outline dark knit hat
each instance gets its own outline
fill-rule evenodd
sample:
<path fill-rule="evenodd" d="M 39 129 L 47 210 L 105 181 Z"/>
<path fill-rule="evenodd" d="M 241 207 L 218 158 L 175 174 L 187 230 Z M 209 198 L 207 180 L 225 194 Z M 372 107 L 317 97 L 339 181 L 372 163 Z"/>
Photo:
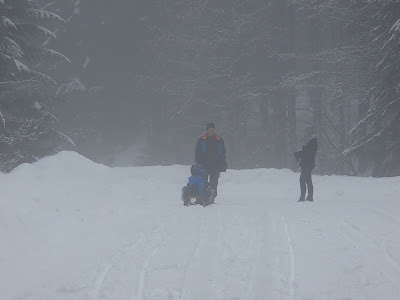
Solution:
<path fill-rule="evenodd" d="M 213 123 L 207 123 L 207 127 L 206 130 L 208 130 L 210 128 L 214 128 L 215 130 L 215 124 Z"/>

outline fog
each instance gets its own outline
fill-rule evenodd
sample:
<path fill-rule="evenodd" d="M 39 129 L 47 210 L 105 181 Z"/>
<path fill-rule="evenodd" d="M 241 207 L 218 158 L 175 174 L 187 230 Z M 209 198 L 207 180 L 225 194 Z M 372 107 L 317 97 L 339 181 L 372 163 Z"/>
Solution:
<path fill-rule="evenodd" d="M 36 1 L 0 0 L 0 82 L 2 131 L 0 136 L 1 168 L 7 172 L 23 162 L 29 162 L 61 150 L 76 151 L 97 162 L 113 166 L 193 164 L 196 140 L 205 132 L 207 122 L 215 122 L 217 132 L 226 142 L 228 168 L 299 168 L 292 154 L 300 148 L 305 126 L 312 124 L 316 128 L 319 146 L 315 173 L 367 176 L 393 176 L 400 175 L 400 20 L 400 2 L 361 1 L 254 0 L 250 1 L 224 0 L 213 1 L 199 0 L 132 1 L 78 0 Z"/>

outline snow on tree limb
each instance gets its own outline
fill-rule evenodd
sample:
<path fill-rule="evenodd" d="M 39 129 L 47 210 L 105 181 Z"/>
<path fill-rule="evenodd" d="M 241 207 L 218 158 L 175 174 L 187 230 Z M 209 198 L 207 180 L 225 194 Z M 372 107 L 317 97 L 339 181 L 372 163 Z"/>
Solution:
<path fill-rule="evenodd" d="M 27 33 L 31 35 L 38 35 L 51 38 L 56 38 L 56 36 L 53 32 L 46 28 L 42 26 L 31 24 L 17 24 L 16 27 L 19 33 L 26 35 Z"/>
<path fill-rule="evenodd" d="M 74 78 L 71 82 L 64 84 L 61 85 L 58 89 L 56 93 L 57 96 L 62 95 L 64 95 L 73 92 L 86 92 L 87 90 L 87 89 L 82 83 L 79 78 Z"/>
<path fill-rule="evenodd" d="M 63 23 L 67 23 L 66 22 L 63 18 L 56 14 L 45 10 L 37 9 L 31 9 L 26 12 L 29 14 L 29 15 L 35 18 L 46 20 L 51 20 L 58 21 Z"/>
<path fill-rule="evenodd" d="M 396 21 L 390 30 L 390 33 L 396 32 L 394 31 L 400 32 L 400 19 Z"/>
<path fill-rule="evenodd" d="M 57 82 L 49 76 L 43 73 L 38 72 L 34 71 L 30 72 L 39 80 L 43 81 L 48 82 L 54 85 L 57 85 Z"/>
<path fill-rule="evenodd" d="M 381 131 L 376 134 L 372 135 L 372 136 L 367 138 L 366 141 L 358 141 L 351 146 L 342 153 L 343 157 L 347 157 L 359 151 L 364 150 L 370 146 L 372 145 L 372 146 L 376 144 L 377 141 L 381 138 L 382 138 L 383 131 Z"/>
<path fill-rule="evenodd" d="M 17 29 L 15 24 L 8 18 L 4 16 L 0 16 L 0 30 L 4 31 L 9 30 L 15 30 Z"/>
<path fill-rule="evenodd" d="M 26 65 L 24 65 L 20 62 L 12 57 L 6 54 L 0 52 L 0 65 L 1 65 L 3 70 L 8 70 L 14 72 L 19 70 L 20 71 L 22 69 L 19 69 Z"/>
<path fill-rule="evenodd" d="M 56 3 L 56 1 L 52 1 L 54 2 L 51 2 L 47 4 L 42 7 L 43 10 L 51 6 Z"/>
<path fill-rule="evenodd" d="M 44 86 L 44 83 L 40 81 L 33 78 L 29 79 L 20 81 L 8 81 L 0 82 L 0 86 L 2 91 L 11 91 L 27 89 L 38 88 L 39 86 L 42 87 Z"/>
<path fill-rule="evenodd" d="M 1 111 L 0 112 L 0 117 L 2 122 L 3 128 L 4 130 L 6 127 L 6 121 Z"/>
<path fill-rule="evenodd" d="M 23 52 L 18 44 L 13 40 L 7 37 L 4 37 L 3 40 L 0 40 L 0 52 L 2 52 L 15 58 L 20 58 L 23 54 Z"/>
<path fill-rule="evenodd" d="M 383 108 L 383 112 L 381 114 L 382 117 L 386 117 L 387 115 L 391 115 L 393 112 L 400 111 L 400 102 L 397 98 L 389 103 Z"/>
<path fill-rule="evenodd" d="M 76 146 L 76 145 L 72 139 L 63 133 L 59 131 L 57 133 L 61 136 L 67 141 L 74 146 Z"/>
<path fill-rule="evenodd" d="M 370 119 L 375 116 L 375 111 L 371 110 L 369 110 L 369 111 L 364 118 L 359 121 L 349 132 L 350 137 L 351 136 L 355 136 L 354 135 L 358 134 L 361 129 L 368 124 L 370 124 Z"/>
<path fill-rule="evenodd" d="M 64 55 L 63 54 L 51 49 L 46 48 L 42 48 L 41 51 L 41 52 L 43 55 L 53 57 L 57 59 L 61 62 L 63 63 L 64 62 L 71 63 L 71 61 Z"/>
<path fill-rule="evenodd" d="M 14 58 L 13 61 L 14 59 L 14 63 L 18 70 L 20 71 L 31 72 L 31 71 L 26 65 Z"/>
<path fill-rule="evenodd" d="M 47 36 L 48 37 L 54 38 L 55 40 L 56 36 L 57 35 L 53 34 L 55 33 L 46 28 L 41 26 L 37 26 L 37 27 L 39 30 L 39 31 L 43 33 L 43 35 Z"/>
<path fill-rule="evenodd" d="M 25 0 L 27 3 L 29 8 L 34 9 L 40 9 L 40 7 L 37 0 Z"/>

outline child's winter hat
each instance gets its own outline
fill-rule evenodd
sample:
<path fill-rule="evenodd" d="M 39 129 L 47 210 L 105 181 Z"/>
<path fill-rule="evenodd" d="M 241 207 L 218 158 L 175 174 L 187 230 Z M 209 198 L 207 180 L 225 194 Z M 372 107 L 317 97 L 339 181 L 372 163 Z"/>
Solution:
<path fill-rule="evenodd" d="M 205 175 L 205 171 L 204 168 L 199 165 L 192 165 L 191 168 L 191 175 L 194 176 L 199 176 L 203 177 Z"/>

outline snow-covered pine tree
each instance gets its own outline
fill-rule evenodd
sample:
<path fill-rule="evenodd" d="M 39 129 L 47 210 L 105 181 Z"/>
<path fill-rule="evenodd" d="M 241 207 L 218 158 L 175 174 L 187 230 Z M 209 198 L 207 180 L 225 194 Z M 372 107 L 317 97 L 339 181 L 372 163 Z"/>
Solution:
<path fill-rule="evenodd" d="M 27 0 L 5 0 L 0 2 L 0 113 L 1 119 L 0 128 L 0 168 L 4 171 L 8 171 L 20 163 L 34 160 L 53 151 L 58 146 L 57 138 L 65 139 L 57 132 L 57 119 L 52 113 L 53 95 L 56 89 L 56 83 L 53 78 L 56 64 L 69 62 L 69 59 L 59 52 L 46 47 L 46 42 L 50 39 L 55 39 L 55 33 L 48 28 L 55 28 L 66 21 L 60 16 L 44 9 L 39 5 L 39 1 Z"/>

